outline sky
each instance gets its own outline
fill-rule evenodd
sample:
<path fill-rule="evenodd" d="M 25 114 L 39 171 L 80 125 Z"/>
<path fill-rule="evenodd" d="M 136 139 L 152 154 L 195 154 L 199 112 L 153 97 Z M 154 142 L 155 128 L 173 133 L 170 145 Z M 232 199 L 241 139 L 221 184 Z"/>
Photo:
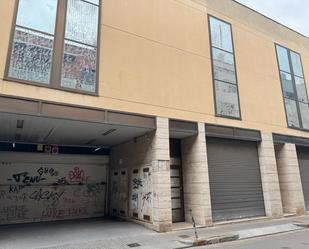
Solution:
<path fill-rule="evenodd" d="M 309 37 L 309 0 L 235 0 L 269 17 L 287 26 L 292 29 L 297 31 L 308 37 Z"/>

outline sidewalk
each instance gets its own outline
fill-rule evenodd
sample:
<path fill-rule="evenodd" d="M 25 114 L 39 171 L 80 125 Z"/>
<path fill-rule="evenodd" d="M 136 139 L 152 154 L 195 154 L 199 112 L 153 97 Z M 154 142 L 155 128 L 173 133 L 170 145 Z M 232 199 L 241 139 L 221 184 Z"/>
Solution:
<path fill-rule="evenodd" d="M 163 234 L 155 233 L 149 234 L 125 236 L 122 236 L 115 239 L 108 239 L 92 241 L 81 243 L 63 245 L 51 247 L 44 247 L 44 249 L 126 249 L 130 248 L 149 249 L 162 249 L 185 248 L 185 244 L 178 242 L 194 235 L 193 228 L 189 230 L 176 231 Z M 198 233 L 199 237 L 207 237 L 207 238 L 219 235 L 241 233 L 242 239 L 246 238 L 259 236 L 261 235 L 279 233 L 283 231 L 287 232 L 289 228 L 293 229 L 295 223 L 309 223 L 309 215 L 304 216 L 284 218 L 283 219 L 275 220 L 265 219 L 231 224 L 219 225 L 209 228 L 202 228 L 198 229 Z M 303 227 L 298 229 L 304 229 Z M 245 237 L 249 234 L 249 237 Z"/>

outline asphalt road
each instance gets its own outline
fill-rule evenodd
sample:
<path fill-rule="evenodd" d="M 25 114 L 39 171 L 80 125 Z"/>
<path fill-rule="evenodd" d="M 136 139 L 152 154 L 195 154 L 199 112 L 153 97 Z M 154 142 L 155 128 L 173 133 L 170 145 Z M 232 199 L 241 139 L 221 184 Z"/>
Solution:
<path fill-rule="evenodd" d="M 204 247 L 199 247 L 197 248 L 204 249 L 261 249 L 309 249 L 309 230 L 300 231 L 296 232 L 281 234 L 258 238 L 254 239 L 238 241 L 215 245 Z"/>

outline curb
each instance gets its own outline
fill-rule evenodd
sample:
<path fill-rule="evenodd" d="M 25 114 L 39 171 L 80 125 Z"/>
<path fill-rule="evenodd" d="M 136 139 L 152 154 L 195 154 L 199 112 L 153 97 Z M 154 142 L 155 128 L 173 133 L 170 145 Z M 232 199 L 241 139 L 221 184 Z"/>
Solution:
<path fill-rule="evenodd" d="M 304 228 L 309 228 L 309 223 L 296 223 L 293 225 Z"/>
<path fill-rule="evenodd" d="M 234 241 L 239 239 L 239 235 L 237 234 L 230 234 L 228 235 L 217 236 L 206 238 L 201 238 L 195 239 L 197 238 L 192 238 L 181 240 L 179 242 L 186 245 L 183 247 L 178 247 L 177 249 L 189 248 L 192 247 L 209 245 L 213 244 L 217 244 L 221 243 Z"/>
<path fill-rule="evenodd" d="M 181 249 L 208 245 L 234 241 L 266 236 L 276 234 L 283 233 L 300 230 L 309 229 L 309 223 L 295 223 L 293 224 L 288 224 L 276 226 L 271 226 L 262 228 L 258 228 L 245 230 L 241 230 L 234 233 L 231 233 L 218 236 L 208 237 L 202 237 L 197 239 L 193 237 L 177 241 L 184 245 L 183 247 L 179 247 L 174 249 Z"/>

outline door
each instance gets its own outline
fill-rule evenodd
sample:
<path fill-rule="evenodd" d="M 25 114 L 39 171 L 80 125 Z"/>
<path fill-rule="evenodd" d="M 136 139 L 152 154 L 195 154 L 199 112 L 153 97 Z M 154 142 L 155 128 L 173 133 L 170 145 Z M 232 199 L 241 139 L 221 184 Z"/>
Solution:
<path fill-rule="evenodd" d="M 256 142 L 217 138 L 213 138 L 207 137 L 207 144 L 209 172 L 211 198 L 213 218 L 214 221 L 219 221 L 246 218 L 260 216 L 265 216 L 265 212 L 263 194 L 258 155 Z"/>
<path fill-rule="evenodd" d="M 179 222 L 183 222 L 184 220 L 184 211 L 183 190 L 182 171 L 181 160 L 178 158 L 171 158 L 170 163 L 171 184 L 171 188 L 172 208 L 172 222 L 174 223 Z"/>
<path fill-rule="evenodd" d="M 106 198 L 106 171 L 108 158 L 100 156 L 72 155 L 50 155 L 42 153 L 28 153 L 0 152 L 0 224 L 24 223 L 35 222 L 85 218 L 96 217 L 103 217 L 105 214 Z"/>
<path fill-rule="evenodd" d="M 297 151 L 299 164 L 301 177 L 303 191 L 305 203 L 306 210 L 308 211 L 309 209 L 309 148 L 303 147 L 297 147 Z"/>

